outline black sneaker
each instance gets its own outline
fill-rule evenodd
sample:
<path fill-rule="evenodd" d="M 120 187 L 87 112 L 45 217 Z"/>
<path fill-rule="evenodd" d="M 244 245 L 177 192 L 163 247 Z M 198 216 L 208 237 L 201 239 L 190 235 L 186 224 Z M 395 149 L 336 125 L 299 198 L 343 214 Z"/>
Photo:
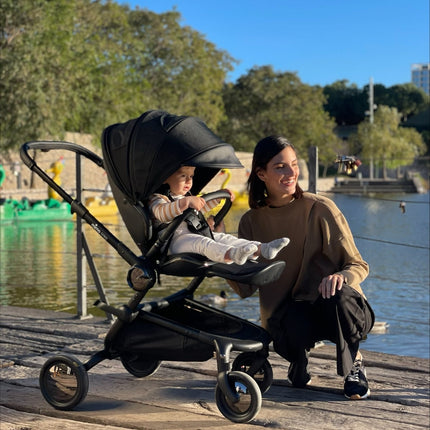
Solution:
<path fill-rule="evenodd" d="M 368 386 L 368 382 L 366 376 L 366 371 L 364 366 L 361 360 L 356 360 L 350 373 L 345 379 L 344 386 L 344 395 L 349 399 L 354 400 L 358 400 L 367 398 L 370 394 L 370 390 Z"/>
<path fill-rule="evenodd" d="M 297 388 L 303 388 L 307 385 L 311 383 L 311 377 L 307 370 L 308 359 L 307 356 L 307 351 L 303 359 L 296 362 L 291 362 L 288 372 L 288 378 L 292 385 Z"/>

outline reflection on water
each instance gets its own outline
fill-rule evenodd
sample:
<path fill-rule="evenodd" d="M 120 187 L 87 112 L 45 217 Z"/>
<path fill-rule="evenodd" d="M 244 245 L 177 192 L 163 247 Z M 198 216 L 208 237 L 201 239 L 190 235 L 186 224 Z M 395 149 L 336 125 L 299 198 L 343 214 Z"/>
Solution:
<path fill-rule="evenodd" d="M 387 196 L 395 202 L 380 198 L 375 199 L 341 195 L 332 196 L 336 203 L 344 213 L 349 222 L 359 250 L 370 266 L 370 275 L 363 285 L 366 294 L 375 311 L 378 321 L 385 321 L 390 325 L 389 333 L 381 335 L 371 335 L 362 348 L 366 349 L 429 358 L 429 195 L 415 195 Z M 76 312 L 76 226 L 74 222 L 22 222 L 18 224 L 5 224 L 0 226 L 0 304 Z M 86 236 L 110 303 L 119 305 L 127 301 L 132 293 L 125 281 L 129 265 L 120 258 L 114 249 L 89 227 L 85 226 Z M 257 295 L 244 300 L 238 298 L 223 279 L 211 278 L 204 281 L 197 293 L 201 295 L 211 293 L 218 294 L 223 288 L 229 296 L 226 311 L 255 322 L 259 320 L 258 299 Z M 159 298 L 172 293 L 187 285 L 189 278 L 161 277 L 161 285 L 156 285 L 148 294 L 148 298 Z M 134 251 L 138 251 L 118 217 L 102 220 L 114 234 Z M 227 232 L 235 232 L 243 210 L 231 210 L 226 219 Z M 89 306 L 98 298 L 94 283 L 88 270 L 88 302 Z M 402 214 L 398 206 L 400 198 L 406 201 L 406 213 Z M 103 315 L 99 310 L 91 307 L 88 312 L 98 315 Z"/>
<path fill-rule="evenodd" d="M 47 222 L 25 222 L 17 224 L 2 225 L 0 234 L 1 260 L 0 276 L 1 282 L 1 303 L 32 307 L 48 307 L 55 310 L 74 299 L 70 295 L 70 291 L 76 283 L 76 267 L 74 226 L 72 222 L 51 223 Z"/>

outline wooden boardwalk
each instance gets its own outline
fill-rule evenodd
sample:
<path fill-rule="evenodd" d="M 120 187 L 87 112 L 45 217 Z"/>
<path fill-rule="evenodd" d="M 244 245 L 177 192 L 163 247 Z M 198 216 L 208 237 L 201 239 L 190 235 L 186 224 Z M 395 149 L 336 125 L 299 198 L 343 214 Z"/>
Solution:
<path fill-rule="evenodd" d="M 45 402 L 39 390 L 38 379 L 40 368 L 50 355 L 65 352 L 73 354 L 84 363 L 93 352 L 102 349 L 103 337 L 109 326 L 102 318 L 79 320 L 69 314 L 4 306 L 0 308 L 0 387 L 1 391 L 0 402 L 1 430 L 42 429 L 90 430 L 151 429 L 157 430 L 180 429 L 253 429 L 260 428 L 308 430 L 313 429 L 384 430 L 429 429 L 429 382 L 430 360 L 363 351 L 371 390 L 371 398 L 361 401 L 349 401 L 342 395 L 343 379 L 336 375 L 334 346 L 326 345 L 311 351 L 309 370 L 312 374 L 312 385 L 306 389 L 293 389 L 286 380 L 288 363 L 273 352 L 269 357 L 274 373 L 274 384 L 264 396 L 261 411 L 253 421 L 247 424 L 234 424 L 224 418 L 219 412 L 214 399 L 216 360 L 200 363 L 164 362 L 156 374 L 140 380 L 127 373 L 118 360 L 104 361 L 89 371 L 89 391 L 85 400 L 72 411 L 57 411 Z"/>

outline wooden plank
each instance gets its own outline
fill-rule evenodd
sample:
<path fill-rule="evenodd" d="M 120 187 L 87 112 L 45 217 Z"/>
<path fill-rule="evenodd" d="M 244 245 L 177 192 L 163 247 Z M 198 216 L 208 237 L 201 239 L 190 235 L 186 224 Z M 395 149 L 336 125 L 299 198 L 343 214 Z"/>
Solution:
<path fill-rule="evenodd" d="M 204 362 L 163 362 L 157 373 L 150 377 L 138 379 L 127 373 L 119 360 L 104 360 L 88 372 L 90 383 L 88 397 L 73 411 L 56 411 L 45 402 L 39 389 L 38 377 L 40 369 L 50 355 L 61 353 L 71 353 L 84 363 L 92 354 L 103 347 L 103 337 L 109 327 L 102 319 L 78 320 L 67 314 L 57 314 L 53 312 L 24 312 L 9 308 L 4 313 L 1 307 L 0 336 L 0 358 L 3 366 L 0 370 L 1 405 L 6 406 L 7 423 L 14 429 L 25 428 L 27 420 L 34 418 L 38 428 L 57 428 L 74 429 L 72 419 L 80 430 L 88 424 L 138 429 L 228 429 L 237 427 L 246 430 L 258 427 L 302 430 L 338 428 L 359 429 L 428 429 L 430 425 L 428 412 L 429 400 L 429 359 L 384 354 L 363 350 L 371 391 L 370 400 L 353 402 L 343 397 L 343 378 L 336 375 L 335 346 L 330 344 L 311 350 L 308 368 L 312 375 L 312 383 L 307 389 L 294 389 L 287 380 L 289 363 L 271 350 L 269 359 L 274 373 L 274 381 L 269 391 L 264 394 L 262 409 L 252 423 L 235 425 L 222 417 L 214 400 L 217 372 L 216 360 L 212 359 Z M 21 413 L 35 414 L 28 417 L 18 418 Z"/>
<path fill-rule="evenodd" d="M 125 430 L 128 428 L 107 425 L 103 424 L 96 424 L 86 423 L 84 428 L 82 422 L 78 422 L 73 420 L 54 418 L 49 417 L 32 413 L 28 413 L 0 406 L 1 426 L 2 430 L 29 430 L 33 429 L 54 430 L 81 430 L 85 428 L 85 430 Z"/>

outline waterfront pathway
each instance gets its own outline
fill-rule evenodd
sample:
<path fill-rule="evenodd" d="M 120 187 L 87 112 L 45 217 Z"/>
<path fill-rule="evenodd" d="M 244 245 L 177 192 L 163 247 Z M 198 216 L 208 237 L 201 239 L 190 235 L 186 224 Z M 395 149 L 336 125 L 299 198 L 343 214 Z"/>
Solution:
<path fill-rule="evenodd" d="M 261 411 L 253 421 L 247 424 L 234 424 L 223 417 L 218 410 L 214 398 L 216 370 L 215 359 L 201 363 L 163 362 L 159 370 L 152 376 L 140 379 L 133 377 L 124 369 L 119 360 L 104 361 L 89 371 L 89 390 L 86 399 L 72 411 L 58 411 L 45 402 L 39 389 L 38 377 L 40 369 L 49 356 L 62 352 L 72 353 L 84 363 L 94 351 L 102 350 L 103 338 L 109 326 L 103 318 L 77 319 L 71 314 L 14 307 L 0 306 L 0 430 L 58 430 L 105 430 L 138 429 L 157 430 L 234 429 L 247 430 L 260 428 L 310 430 L 314 429 L 387 430 L 429 429 L 429 372 L 430 360 L 363 351 L 372 393 L 369 399 L 361 401 L 348 401 L 342 394 L 343 379 L 335 374 L 335 348 L 331 345 L 324 345 L 311 352 L 309 368 L 312 374 L 312 385 L 306 389 L 293 389 L 286 380 L 288 363 L 272 351 L 269 358 L 274 372 L 274 383 L 268 392 L 264 394 Z"/>

